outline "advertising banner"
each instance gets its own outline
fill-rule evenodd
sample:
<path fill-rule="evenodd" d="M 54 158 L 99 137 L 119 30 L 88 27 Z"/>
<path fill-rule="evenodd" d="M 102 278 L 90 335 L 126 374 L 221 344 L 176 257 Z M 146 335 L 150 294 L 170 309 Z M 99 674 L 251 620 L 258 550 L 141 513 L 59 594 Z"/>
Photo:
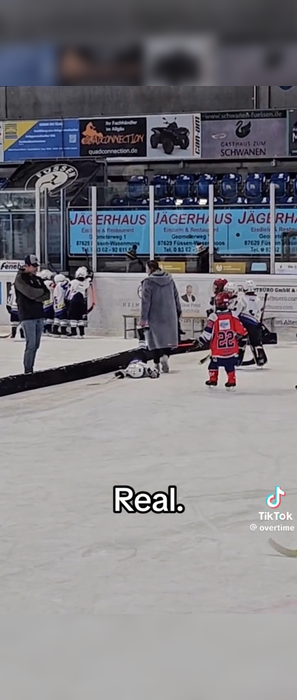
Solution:
<path fill-rule="evenodd" d="M 191 115 L 187 114 L 171 115 L 153 115 L 147 117 L 147 158 L 161 160 L 166 159 L 187 159 L 195 157 L 200 157 L 200 140 L 198 136 L 199 132 L 200 115 Z M 197 138 L 194 137 L 197 131 Z"/>
<path fill-rule="evenodd" d="M 21 120 L 17 121 L 8 121 L 4 122 L 3 144 L 4 152 L 4 161 L 21 161 L 34 159 L 55 158 L 70 157 L 74 158 L 79 156 L 79 132 L 77 119 L 57 119 L 59 120 L 25 121 Z"/>
<path fill-rule="evenodd" d="M 79 119 L 80 143 L 80 155 L 84 157 L 119 158 L 146 158 L 146 117 L 113 117 L 111 118 Z"/>
<path fill-rule="evenodd" d="M 275 265 L 275 274 L 280 275 L 293 275 L 297 278 L 297 262 L 282 262 L 280 263 L 276 262 Z"/>
<path fill-rule="evenodd" d="M 225 275 L 234 274 L 246 274 L 246 262 L 239 262 L 229 261 L 225 263 L 223 262 L 213 262 L 213 272 L 216 273 Z"/>
<path fill-rule="evenodd" d="M 3 130 L 4 124 L 1 120 L 0 122 L 0 162 L 3 162 L 4 158 L 3 143 Z"/>
<path fill-rule="evenodd" d="M 202 158 L 206 159 L 267 158 L 285 157 L 287 153 L 287 119 L 285 110 L 266 111 L 220 112 L 202 113 L 201 118 Z"/>
<path fill-rule="evenodd" d="M 19 190 L 34 190 L 37 184 L 41 192 L 46 188 L 48 192 L 51 206 L 54 200 L 60 208 L 60 198 L 61 190 L 64 190 L 67 204 L 71 201 L 78 207 L 82 206 L 85 202 L 88 195 L 88 185 L 86 188 L 86 182 L 96 178 L 97 182 L 104 181 L 104 163 L 92 161 L 87 159 L 49 160 L 44 159 L 37 162 L 26 162 L 20 165 L 15 171 L 10 179 L 9 188 Z"/>
<path fill-rule="evenodd" d="M 112 210 L 110 211 L 98 211 L 97 218 L 97 253 L 100 255 L 125 255 L 132 245 L 137 244 L 137 255 L 149 255 L 149 213 L 144 211 Z M 92 251 L 92 215 L 90 211 L 82 211 L 72 210 L 69 214 L 69 255 L 84 254 L 86 249 L 90 254 Z"/>
<path fill-rule="evenodd" d="M 215 249 L 218 254 L 243 257 L 255 255 L 267 257 L 270 253 L 270 208 L 254 209 L 215 209 Z M 155 255 L 197 255 L 197 245 L 208 246 L 209 228 L 209 210 L 185 209 L 171 210 L 155 210 Z M 139 254 L 149 254 L 149 211 L 109 210 L 99 211 L 97 218 L 98 240 L 98 254 L 125 254 L 132 244 L 137 244 Z M 80 254 L 91 245 L 91 234 L 92 216 L 90 211 L 81 211 L 71 210 L 69 219 L 70 241 L 70 254 Z M 282 234 L 290 228 L 297 228 L 297 209 L 291 208 L 277 209 L 276 218 L 276 255 L 281 253 Z"/>
<path fill-rule="evenodd" d="M 288 110 L 288 152 L 289 156 L 297 156 L 297 110 Z"/>
<path fill-rule="evenodd" d="M 257 209 L 245 208 L 233 209 L 223 208 L 216 209 L 214 218 L 215 228 L 214 234 L 216 251 L 223 256 L 227 254 L 236 256 L 263 255 L 270 255 L 270 208 Z M 185 254 L 192 255 L 197 252 L 197 245 L 208 245 L 209 227 L 209 215 L 208 210 L 186 209 L 160 210 L 155 213 L 155 246 L 156 254 Z M 290 228 L 297 228 L 297 209 L 291 208 L 277 209 L 276 218 L 276 253 L 281 254 L 282 233 Z"/>

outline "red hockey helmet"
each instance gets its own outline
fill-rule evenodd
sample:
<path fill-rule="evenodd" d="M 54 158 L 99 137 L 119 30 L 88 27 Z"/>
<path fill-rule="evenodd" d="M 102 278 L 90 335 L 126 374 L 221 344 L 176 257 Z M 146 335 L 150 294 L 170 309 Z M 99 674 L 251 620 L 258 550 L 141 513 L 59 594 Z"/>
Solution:
<path fill-rule="evenodd" d="M 223 311 L 228 309 L 229 307 L 230 302 L 231 298 L 231 294 L 223 291 L 218 294 L 215 299 L 215 304 L 216 310 L 218 310 Z"/>
<path fill-rule="evenodd" d="M 214 293 L 217 294 L 223 291 L 224 288 L 228 281 L 227 279 L 226 279 L 219 278 L 215 280 L 213 284 Z"/>

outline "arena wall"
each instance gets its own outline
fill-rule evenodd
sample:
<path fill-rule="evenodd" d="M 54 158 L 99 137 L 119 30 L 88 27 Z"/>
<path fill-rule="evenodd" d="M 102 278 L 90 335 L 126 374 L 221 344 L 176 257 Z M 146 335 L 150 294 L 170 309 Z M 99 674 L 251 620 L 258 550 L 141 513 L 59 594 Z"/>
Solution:
<path fill-rule="evenodd" d="M 54 86 L 50 87 L 32 86 L 1 86 L 0 91 L 0 119 L 30 119 L 72 117 L 108 116 L 123 115 L 194 112 L 221 110 L 276 109 L 297 108 L 297 87 L 293 86 L 288 90 L 283 90 L 278 86 L 257 86 L 256 95 L 253 86 L 91 86 Z"/>
<path fill-rule="evenodd" d="M 134 313 L 140 309 L 141 283 L 144 274 L 97 274 L 95 278 L 95 283 L 97 306 L 90 316 L 90 331 L 104 335 L 119 336 L 123 337 L 123 314 Z M 297 277 L 274 275 L 270 276 L 252 276 L 257 285 L 259 295 L 263 298 L 266 290 L 269 294 L 266 307 L 266 317 L 274 317 L 276 329 L 288 329 L 297 327 Z M 185 295 L 186 285 L 192 285 L 192 293 L 196 300 L 190 303 L 182 301 L 182 309 L 184 313 L 192 312 L 204 316 L 209 305 L 209 300 L 212 294 L 213 281 L 218 275 L 179 274 L 174 276 L 180 296 Z M 232 280 L 239 285 L 244 281 L 245 277 L 232 275 Z M 190 332 L 192 322 L 183 320 L 183 328 Z M 127 325 L 134 325 L 131 318 Z"/>
<path fill-rule="evenodd" d="M 144 114 L 173 113 L 221 110 L 253 109 L 254 105 L 253 100 L 253 86 L 236 87 L 232 86 L 214 86 L 210 87 L 196 86 L 147 86 L 143 87 L 127 86 L 98 86 L 28 87 L 0 87 L 0 119 L 37 119 L 41 118 L 107 116 Z"/>
<path fill-rule="evenodd" d="M 144 274 L 96 274 L 94 281 L 97 304 L 89 318 L 89 332 L 95 335 L 123 337 L 124 333 L 123 315 L 139 311 L 141 302 L 141 282 L 144 278 Z M 297 328 L 297 276 L 289 276 L 273 275 L 271 276 L 254 276 L 259 295 L 263 298 L 266 290 L 269 294 L 266 309 L 266 318 L 274 317 L 276 330 L 284 329 Z M 213 281 L 217 275 L 178 274 L 174 276 L 180 296 L 185 295 L 186 285 L 192 285 L 192 293 L 196 300 L 191 303 L 185 302 L 181 299 L 183 313 L 197 314 L 204 316 L 209 305 L 209 300 L 212 294 Z M 7 297 L 10 285 L 15 280 L 15 272 L 1 272 L 0 277 L 0 326 L 9 326 L 9 316 L 6 309 Z M 244 281 L 245 277 L 232 275 L 232 280 L 239 285 Z M 186 331 L 191 332 L 191 322 L 183 319 L 183 326 Z M 127 323 L 130 327 L 134 324 L 131 318 Z"/>

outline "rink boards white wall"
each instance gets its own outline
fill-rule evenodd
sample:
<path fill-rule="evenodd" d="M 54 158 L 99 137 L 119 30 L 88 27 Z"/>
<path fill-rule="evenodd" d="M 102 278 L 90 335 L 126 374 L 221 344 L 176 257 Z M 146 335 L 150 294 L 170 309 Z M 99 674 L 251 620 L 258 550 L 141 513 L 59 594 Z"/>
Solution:
<path fill-rule="evenodd" d="M 141 282 L 144 278 L 144 274 L 97 274 L 95 278 L 97 305 L 90 318 L 90 327 L 102 334 L 123 336 L 123 314 L 137 312 L 140 308 L 141 300 L 140 296 Z M 266 316 L 275 316 L 277 327 L 297 327 L 297 276 L 270 276 L 253 276 L 259 295 L 264 298 L 265 291 L 269 293 L 266 309 Z M 219 275 L 178 274 L 173 275 L 180 295 L 183 312 L 194 312 L 204 316 L 209 304 L 209 300 L 212 295 L 213 282 Z M 186 294 L 187 285 L 192 285 L 192 295 L 196 299 L 188 303 L 181 298 Z M 247 277 L 242 275 L 233 275 L 228 278 L 240 285 Z M 184 329 L 190 329 L 190 322 L 183 320 Z"/>
<path fill-rule="evenodd" d="M 139 311 L 141 302 L 140 294 L 141 282 L 146 275 L 140 274 L 96 274 L 94 281 L 97 304 L 89 319 L 89 325 L 91 330 L 101 335 L 123 336 L 123 315 Z M 266 309 L 266 316 L 274 316 L 276 320 L 276 326 L 286 328 L 297 327 L 297 276 L 290 275 L 284 276 L 254 275 L 253 278 L 257 286 L 259 294 L 262 298 L 267 290 L 269 294 Z M 209 300 L 212 294 L 213 280 L 219 275 L 177 274 L 174 278 L 180 295 L 183 312 L 194 312 L 204 316 L 209 304 Z M 0 272 L 0 325 L 7 325 L 9 321 L 9 316 L 6 310 L 7 297 L 10 285 L 15 280 L 15 272 Z M 183 300 L 188 285 L 192 285 L 192 293 L 193 299 L 190 303 Z M 233 275 L 228 278 L 240 285 L 246 277 L 242 275 Z M 190 322 L 184 320 L 183 325 L 186 330 L 190 328 Z"/>

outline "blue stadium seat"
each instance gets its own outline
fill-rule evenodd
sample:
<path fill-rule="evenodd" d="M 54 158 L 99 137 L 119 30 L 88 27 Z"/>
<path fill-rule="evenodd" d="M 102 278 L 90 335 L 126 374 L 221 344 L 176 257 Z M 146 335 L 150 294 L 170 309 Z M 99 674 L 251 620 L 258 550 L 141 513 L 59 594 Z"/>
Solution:
<path fill-rule="evenodd" d="M 237 174 L 228 173 L 223 176 L 221 183 L 221 194 L 224 200 L 230 203 L 236 203 L 237 199 L 239 195 L 239 186 L 242 181 L 241 175 Z"/>
<path fill-rule="evenodd" d="M 138 208 L 141 207 L 148 208 L 149 206 L 149 199 L 145 198 L 139 198 L 135 200 L 132 200 L 130 205 L 135 206 Z"/>
<path fill-rule="evenodd" d="M 272 173 L 270 180 L 271 183 L 275 184 L 276 192 L 275 191 L 276 197 L 277 202 L 282 198 L 288 196 L 288 190 L 290 179 L 290 175 L 287 173 Z"/>
<path fill-rule="evenodd" d="M 174 197 L 165 197 L 167 198 L 162 198 L 156 202 L 156 205 L 161 207 L 162 208 L 171 208 L 176 206 L 176 201 Z"/>
<path fill-rule="evenodd" d="M 176 198 L 181 199 L 191 197 L 191 192 L 194 180 L 194 175 L 180 175 L 182 174 L 176 176 L 176 178 L 173 184 L 173 191 Z"/>
<path fill-rule="evenodd" d="M 127 195 L 130 200 L 134 200 L 139 198 L 143 198 L 147 197 L 148 191 L 148 181 L 146 176 L 135 176 L 137 175 L 131 177 L 127 184 Z"/>
<path fill-rule="evenodd" d="M 276 201 L 277 205 L 286 205 L 288 200 L 288 196 L 286 195 L 282 195 L 284 196 L 278 197 L 277 196 Z"/>
<path fill-rule="evenodd" d="M 195 207 L 199 206 L 199 200 L 196 198 L 198 197 L 188 197 L 183 200 L 183 206 L 188 207 Z"/>
<path fill-rule="evenodd" d="M 201 174 L 198 178 L 195 183 L 194 190 L 195 188 L 195 195 L 199 198 L 208 200 L 208 195 L 209 185 L 211 184 L 215 184 L 216 180 L 216 177 L 212 175 L 208 174 Z"/>
<path fill-rule="evenodd" d="M 110 206 L 113 207 L 120 209 L 124 207 L 128 207 L 130 203 L 127 197 L 121 198 L 117 196 L 114 196 L 111 201 Z"/>
<path fill-rule="evenodd" d="M 263 193 L 264 185 L 266 178 L 264 174 L 260 173 L 253 173 L 248 175 L 244 183 L 244 192 L 245 196 L 249 199 L 250 203 L 260 203 L 263 197 Z"/>
<path fill-rule="evenodd" d="M 297 205 L 297 194 L 295 194 L 295 195 L 287 197 L 286 200 L 285 205 L 288 206 L 293 206 Z"/>
<path fill-rule="evenodd" d="M 156 200 L 157 200 L 168 197 L 170 194 L 170 180 L 168 175 L 155 175 L 152 180 L 152 183 L 151 183 L 154 187 L 154 195 Z"/>

